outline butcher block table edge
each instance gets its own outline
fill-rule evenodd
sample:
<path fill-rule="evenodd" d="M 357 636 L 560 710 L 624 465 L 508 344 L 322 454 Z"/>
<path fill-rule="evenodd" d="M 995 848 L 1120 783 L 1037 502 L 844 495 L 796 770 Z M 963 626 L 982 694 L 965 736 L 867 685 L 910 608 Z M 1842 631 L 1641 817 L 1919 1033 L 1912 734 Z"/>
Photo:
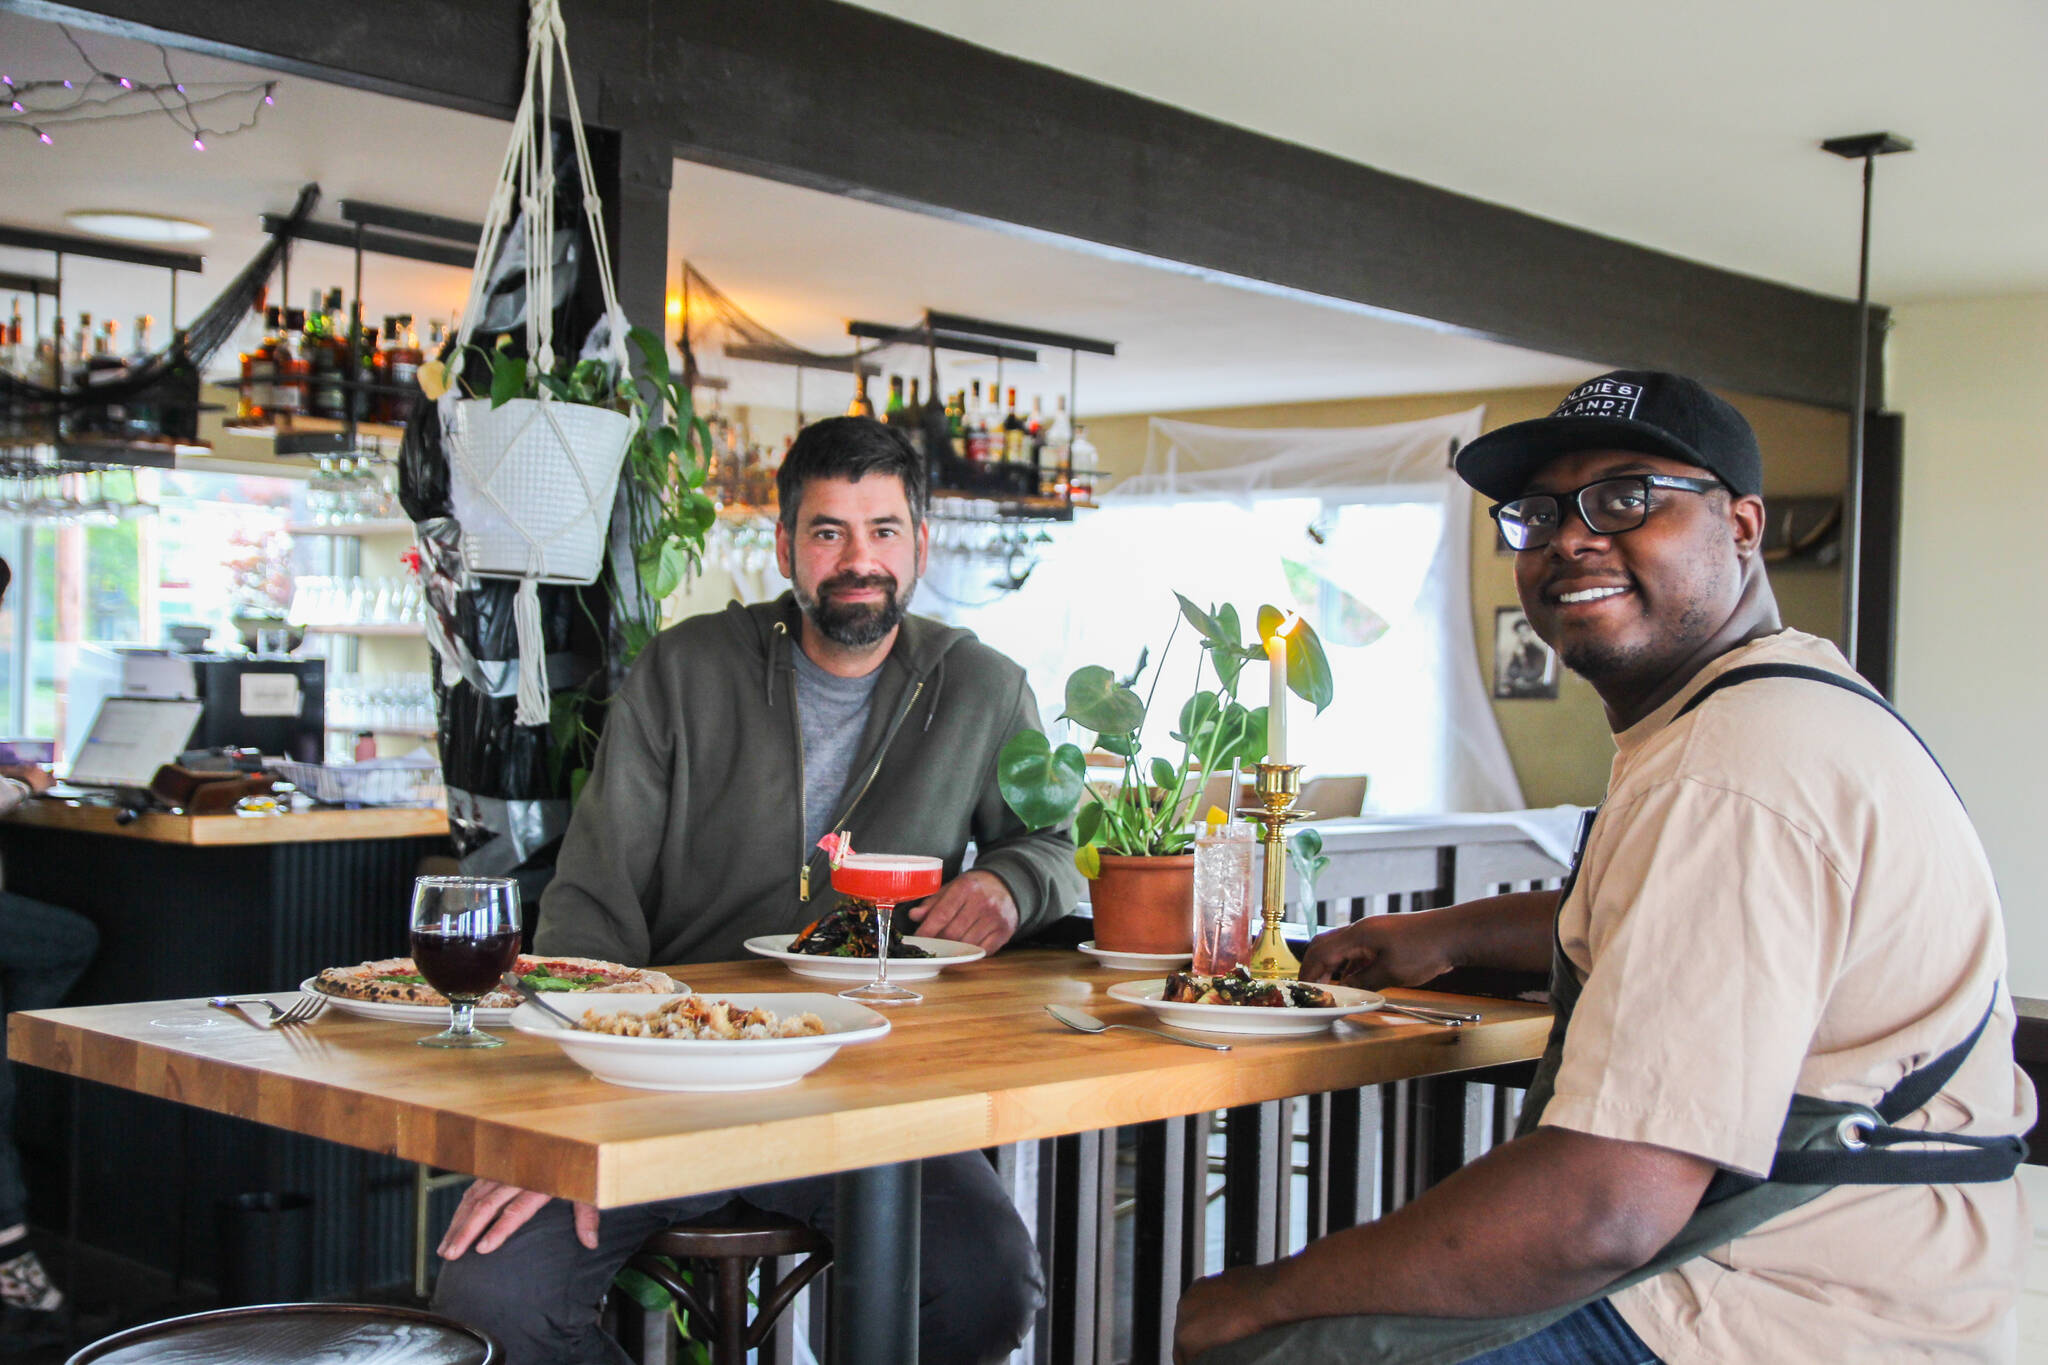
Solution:
<path fill-rule="evenodd" d="M 171 1001 L 13 1013 L 8 1020 L 9 1055 L 18 1062 L 384 1154 L 611 1207 L 1107 1128 L 1279 1099 L 1528 1060 L 1540 1054 L 1551 1020 L 1545 1005 L 1394 990 L 1389 997 L 1480 1011 L 1485 1021 L 1456 1030 L 1379 1015 L 1339 1023 L 1339 1034 L 1290 1039 L 1192 1034 L 1234 1044 L 1229 1054 L 1184 1047 L 1121 1030 L 1089 1037 L 1065 1029 L 1038 1007 L 1049 1000 L 1079 1005 L 1112 1022 L 1153 1023 L 1147 1012 L 1101 995 L 1104 985 L 1134 977 L 1093 971 L 1078 953 L 1028 948 L 952 970 L 921 986 L 928 1003 L 892 1012 L 892 1035 L 843 1049 L 819 1071 L 790 1087 L 730 1094 L 636 1091 L 595 1081 L 546 1041 L 495 1028 L 509 1045 L 483 1054 L 418 1049 L 412 1042 L 431 1029 L 351 1018 L 332 1008 L 309 1028 L 263 1031 L 221 1014 L 218 1026 L 191 1033 L 157 1028 L 152 1019 L 201 1017 L 203 1001 Z M 670 968 L 703 993 L 827 991 L 763 961 Z"/>

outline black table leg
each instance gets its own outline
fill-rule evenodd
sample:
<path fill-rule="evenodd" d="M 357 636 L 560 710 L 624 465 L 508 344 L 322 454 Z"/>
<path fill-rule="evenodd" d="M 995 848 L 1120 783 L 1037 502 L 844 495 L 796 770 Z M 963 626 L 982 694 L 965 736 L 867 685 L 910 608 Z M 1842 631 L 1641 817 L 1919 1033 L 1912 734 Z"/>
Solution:
<path fill-rule="evenodd" d="M 830 1352 L 833 1365 L 908 1365 L 918 1359 L 921 1166 L 914 1161 L 841 1173 L 836 1180 Z"/>

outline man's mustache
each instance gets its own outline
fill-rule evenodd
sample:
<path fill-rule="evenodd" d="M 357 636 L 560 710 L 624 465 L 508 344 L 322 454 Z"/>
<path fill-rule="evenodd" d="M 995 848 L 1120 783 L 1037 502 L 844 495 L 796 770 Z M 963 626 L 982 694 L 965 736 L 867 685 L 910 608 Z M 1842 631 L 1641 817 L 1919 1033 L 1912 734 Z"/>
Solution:
<path fill-rule="evenodd" d="M 893 600 L 898 590 L 898 580 L 891 574 L 883 572 L 871 574 L 843 573 L 826 580 L 819 585 L 818 594 L 821 598 L 834 593 L 874 589 L 885 591 Z"/>

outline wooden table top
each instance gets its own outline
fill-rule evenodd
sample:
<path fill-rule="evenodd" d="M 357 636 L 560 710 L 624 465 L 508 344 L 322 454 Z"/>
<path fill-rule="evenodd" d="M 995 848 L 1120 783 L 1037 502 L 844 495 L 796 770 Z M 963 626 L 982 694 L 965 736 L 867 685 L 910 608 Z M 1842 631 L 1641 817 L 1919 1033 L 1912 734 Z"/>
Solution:
<path fill-rule="evenodd" d="M 547 1041 L 497 1029 L 509 1045 L 490 1051 L 442 1051 L 414 1045 L 431 1028 L 361 1020 L 331 1009 L 310 1027 L 264 1032 L 194 1000 L 73 1008 L 8 1015 L 9 1054 L 17 1061 L 318 1137 L 608 1207 L 1036 1139 L 1288 1097 L 1524 1060 L 1539 1056 L 1551 1020 L 1547 1006 L 1396 991 L 1391 998 L 1447 1003 L 1484 1013 L 1484 1022 L 1455 1030 L 1385 1015 L 1353 1016 L 1327 1033 L 1293 1040 L 1197 1034 L 1234 1045 L 1228 1054 L 1186 1047 L 1125 1030 L 1087 1036 L 1062 1027 L 1040 1008 L 1049 1001 L 1083 1006 L 1109 1022 L 1154 1023 L 1147 1011 L 1106 998 L 1108 985 L 1143 978 L 1101 969 L 1074 950 L 1024 949 L 958 967 L 917 985 L 926 1002 L 893 1010 L 886 1038 L 844 1048 L 821 1069 L 787 1088 L 732 1094 L 636 1091 L 595 1081 Z M 827 990 L 831 984 L 794 977 L 771 961 L 670 968 L 699 992 Z"/>
<path fill-rule="evenodd" d="M 447 812 L 439 807 L 414 808 L 308 809 L 273 817 L 222 815 L 195 816 L 148 813 L 125 825 L 117 822 L 117 810 L 104 805 L 41 798 L 23 801 L 6 818 L 14 823 L 154 842 L 198 846 L 230 846 L 439 836 L 448 833 Z"/>

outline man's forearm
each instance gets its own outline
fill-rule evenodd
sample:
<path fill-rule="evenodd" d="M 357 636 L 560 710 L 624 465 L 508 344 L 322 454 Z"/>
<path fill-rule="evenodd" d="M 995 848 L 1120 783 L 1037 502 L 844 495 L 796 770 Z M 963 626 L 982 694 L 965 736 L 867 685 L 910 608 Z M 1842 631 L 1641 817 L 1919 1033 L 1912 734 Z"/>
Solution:
<path fill-rule="evenodd" d="M 1713 1170 L 1709 1164 L 1681 1154 L 1546 1128 L 1491 1152 L 1382 1220 L 1325 1237 L 1294 1257 L 1261 1269 L 1273 1315 L 1269 1325 L 1328 1316 L 1399 1314 L 1452 1317 L 1503 1316 L 1554 1307 L 1591 1294 L 1646 1261 L 1681 1226 Z"/>
<path fill-rule="evenodd" d="M 1539 973 L 1548 971 L 1552 954 L 1553 929 L 1558 903 L 1558 891 L 1516 892 L 1467 902 L 1426 913 L 1440 918 L 1453 934 L 1453 959 L 1461 966 Z"/>

